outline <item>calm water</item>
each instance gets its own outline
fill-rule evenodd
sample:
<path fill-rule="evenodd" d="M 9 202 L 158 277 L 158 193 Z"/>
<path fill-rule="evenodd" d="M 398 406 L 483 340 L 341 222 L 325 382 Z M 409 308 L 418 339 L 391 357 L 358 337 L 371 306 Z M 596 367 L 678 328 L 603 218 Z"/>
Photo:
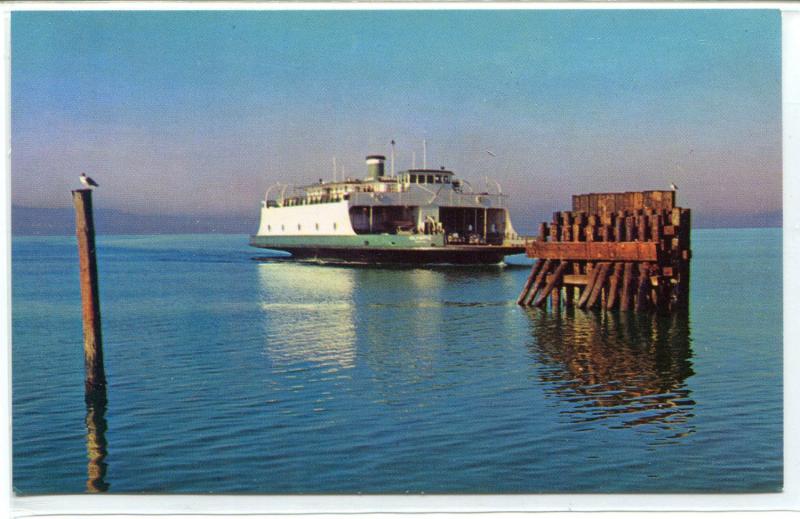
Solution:
<path fill-rule="evenodd" d="M 107 406 L 87 409 L 83 396 L 82 332 L 75 242 L 71 237 L 13 238 L 13 481 L 18 493 L 142 492 L 321 493 L 776 491 L 782 486 L 782 378 L 781 231 L 771 230 L 699 230 L 693 234 L 692 294 L 690 315 L 660 317 L 562 310 L 560 315 L 518 308 L 514 303 L 528 270 L 516 268 L 372 269 L 251 261 L 259 252 L 246 246 L 246 236 L 117 236 L 98 239 L 104 342 L 109 385 Z"/>

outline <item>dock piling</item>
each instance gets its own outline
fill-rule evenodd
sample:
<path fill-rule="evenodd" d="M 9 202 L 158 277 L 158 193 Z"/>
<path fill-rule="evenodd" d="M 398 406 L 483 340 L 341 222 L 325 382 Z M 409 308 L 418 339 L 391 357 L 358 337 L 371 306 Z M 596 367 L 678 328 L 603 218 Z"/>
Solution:
<path fill-rule="evenodd" d="M 537 260 L 532 267 L 530 274 L 517 300 L 517 304 L 521 304 L 525 301 L 528 294 L 535 280 L 539 270 L 542 266 L 545 260 Z"/>
<path fill-rule="evenodd" d="M 563 303 L 566 307 L 617 309 L 621 311 L 676 310 L 688 306 L 691 249 L 690 251 L 691 210 L 675 206 L 675 191 L 645 191 L 620 193 L 595 193 L 572 196 L 572 211 L 553 212 L 552 222 L 541 222 L 536 240 L 527 242 L 527 255 L 538 260 L 517 301 L 519 305 L 544 307 L 549 295 L 554 311 Z M 565 291 L 561 298 L 562 287 Z"/>
<path fill-rule="evenodd" d="M 106 380 L 104 368 L 102 341 L 97 264 L 96 263 L 95 234 L 93 218 L 92 195 L 92 189 L 81 189 L 72 191 L 73 200 L 76 216 L 76 234 L 78 246 L 83 328 L 84 336 L 85 384 L 85 392 L 87 400 L 96 400 L 105 395 Z"/>
<path fill-rule="evenodd" d="M 545 287 L 534 302 L 533 305 L 539 307 L 544 306 L 547 299 L 547 296 L 551 294 L 557 286 L 560 287 L 561 280 L 564 272 L 568 264 L 567 262 L 559 262 L 557 268 Z"/>
<path fill-rule="evenodd" d="M 545 260 L 541 268 L 538 273 L 534 283 L 523 303 L 524 306 L 529 306 L 546 280 L 546 277 L 550 269 L 551 265 L 551 260 Z"/>

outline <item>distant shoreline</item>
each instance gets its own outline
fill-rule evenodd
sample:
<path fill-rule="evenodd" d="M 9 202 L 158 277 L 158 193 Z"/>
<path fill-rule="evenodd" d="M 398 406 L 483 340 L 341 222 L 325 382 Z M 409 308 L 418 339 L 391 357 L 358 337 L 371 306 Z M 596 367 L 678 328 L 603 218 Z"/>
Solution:
<path fill-rule="evenodd" d="M 211 231 L 186 231 L 164 232 L 98 232 L 98 237 L 105 236 L 169 236 L 192 235 L 232 235 L 251 236 L 255 232 Z M 768 229 L 782 229 L 784 226 L 774 225 L 762 225 L 764 226 L 732 227 L 696 227 L 692 231 L 729 230 Z M 11 237 L 48 237 L 73 236 L 74 232 L 53 233 L 49 234 L 41 233 L 22 233 L 12 231 Z M 523 233 L 523 235 L 530 236 L 534 236 L 536 233 Z"/>
<path fill-rule="evenodd" d="M 95 209 L 95 224 L 98 235 L 167 235 L 190 234 L 254 234 L 258 227 L 258 212 L 254 211 L 252 215 L 241 216 L 177 215 L 139 215 L 111 209 Z M 12 206 L 11 236 L 61 236 L 74 234 L 74 216 L 72 208 L 39 208 Z M 725 229 L 782 228 L 782 210 L 748 215 L 706 215 L 693 211 L 693 229 Z M 520 211 L 514 213 L 517 231 L 523 235 L 536 235 L 538 222 L 548 220 L 548 214 L 526 214 Z"/>

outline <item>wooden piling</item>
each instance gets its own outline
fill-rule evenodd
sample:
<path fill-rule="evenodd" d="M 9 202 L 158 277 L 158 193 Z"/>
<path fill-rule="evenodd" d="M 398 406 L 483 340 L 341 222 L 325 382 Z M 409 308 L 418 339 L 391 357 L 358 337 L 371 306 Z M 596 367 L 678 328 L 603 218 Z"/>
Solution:
<path fill-rule="evenodd" d="M 619 211 L 615 218 L 614 225 L 614 234 L 613 241 L 620 242 L 625 241 L 624 229 L 625 219 L 623 211 Z"/>
<path fill-rule="evenodd" d="M 687 209 L 681 208 L 678 216 L 679 220 L 678 235 L 678 244 L 673 245 L 673 267 L 676 271 L 678 275 L 678 282 L 673 292 L 675 293 L 675 308 L 687 308 L 689 301 L 690 273 L 691 245 L 691 210 Z M 676 216 L 673 210 L 673 218 Z"/>
<path fill-rule="evenodd" d="M 573 231 L 573 225 L 569 224 L 570 225 L 564 225 L 562 229 L 562 232 L 561 241 L 565 241 L 567 242 L 572 241 Z"/>
<path fill-rule="evenodd" d="M 637 241 L 647 241 L 647 237 L 648 235 L 647 231 L 648 223 L 648 217 L 645 215 L 639 215 L 637 218 Z"/>
<path fill-rule="evenodd" d="M 585 241 L 590 242 L 596 241 L 596 229 L 595 225 L 591 224 L 590 224 L 584 227 Z"/>
<path fill-rule="evenodd" d="M 634 228 L 635 230 L 634 221 L 634 217 L 630 216 L 626 216 L 624 224 L 625 226 L 625 236 L 627 241 L 634 241 Z"/>
<path fill-rule="evenodd" d="M 546 241 L 547 236 L 548 232 L 548 227 L 546 223 L 543 222 L 539 225 L 538 234 L 536 238 L 537 241 Z"/>
<path fill-rule="evenodd" d="M 592 292 L 587 302 L 586 307 L 590 309 L 595 307 L 606 281 L 611 264 L 607 262 L 604 262 L 599 265 L 599 271 L 593 287 Z"/>
<path fill-rule="evenodd" d="M 544 263 L 545 260 L 539 259 L 532 267 L 530 274 L 518 298 L 516 303 L 519 305 L 523 304 L 530 289 L 534 282 L 539 270 Z"/>
<path fill-rule="evenodd" d="M 93 218 L 92 193 L 90 189 L 73 190 L 72 193 L 76 216 L 76 234 L 78 246 L 84 341 L 85 381 L 85 393 L 88 400 L 96 400 L 101 396 L 105 395 L 106 379 L 104 370 L 100 311 L 98 277 L 96 261 L 95 235 Z"/>
<path fill-rule="evenodd" d="M 610 230 L 610 226 L 608 225 L 602 224 L 599 229 L 599 233 L 600 241 L 605 242 L 609 242 L 612 238 Z"/>
<path fill-rule="evenodd" d="M 649 265 L 646 261 L 639 264 L 638 283 L 638 288 L 636 298 L 636 310 L 639 311 L 646 309 L 648 307 L 650 287 L 651 287 L 649 272 Z"/>
<path fill-rule="evenodd" d="M 606 309 L 613 309 L 617 301 L 617 294 L 623 266 L 623 263 L 616 262 L 614 265 L 614 270 L 609 282 L 608 296 L 606 302 Z"/>
<path fill-rule="evenodd" d="M 596 268 L 591 270 L 591 273 L 588 274 L 587 282 L 584 287 L 578 302 L 578 308 L 585 308 L 587 302 L 594 288 L 598 273 L 600 269 Z"/>
<path fill-rule="evenodd" d="M 568 264 L 569 263 L 564 261 L 559 263 L 554 273 L 549 281 L 534 302 L 534 306 L 541 307 L 546 302 L 547 296 L 551 294 L 556 286 L 559 286 L 565 270 Z"/>
<path fill-rule="evenodd" d="M 554 311 L 558 311 L 560 308 L 561 290 L 560 286 L 556 286 L 551 292 L 550 299 L 551 297 L 551 307 Z"/>
<path fill-rule="evenodd" d="M 552 262 L 558 273 L 550 274 L 550 264 L 542 264 L 544 272 L 531 273 L 517 302 L 544 306 L 549 296 L 553 310 L 561 306 L 596 307 L 598 303 L 606 310 L 650 310 L 672 310 L 687 306 L 688 301 L 690 246 L 690 210 L 675 207 L 675 194 L 669 190 L 619 193 L 594 193 L 572 196 L 572 211 L 553 212 L 552 221 L 540 224 L 538 240 L 526 242 L 528 257 Z"/>
<path fill-rule="evenodd" d="M 561 228 L 560 227 L 558 214 L 556 213 L 554 216 L 553 221 L 550 226 L 549 231 L 549 237 L 550 241 L 560 241 Z"/>
<path fill-rule="evenodd" d="M 533 286 L 529 292 L 528 295 L 523 302 L 523 306 L 529 306 L 536 296 L 543 283 L 546 279 L 547 274 L 550 269 L 552 261 L 548 259 L 544 263 L 541 268 L 537 276 Z"/>
<path fill-rule="evenodd" d="M 633 263 L 629 262 L 624 263 L 623 280 L 620 301 L 620 311 L 627 311 L 630 309 L 631 305 L 633 282 Z"/>
<path fill-rule="evenodd" d="M 574 305 L 575 292 L 574 287 L 575 286 L 569 285 L 564 287 L 564 304 L 565 308 L 572 308 Z"/>

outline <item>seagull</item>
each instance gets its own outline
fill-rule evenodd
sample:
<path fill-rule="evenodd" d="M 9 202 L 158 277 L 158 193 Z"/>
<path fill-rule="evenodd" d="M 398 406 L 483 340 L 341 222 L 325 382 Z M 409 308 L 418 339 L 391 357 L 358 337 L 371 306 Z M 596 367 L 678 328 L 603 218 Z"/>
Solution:
<path fill-rule="evenodd" d="M 677 191 L 678 189 L 677 185 L 673 183 L 671 183 L 670 186 L 673 191 Z"/>
<path fill-rule="evenodd" d="M 99 187 L 99 183 L 98 185 L 92 178 L 87 176 L 85 173 L 81 173 L 80 178 L 80 182 L 85 186 L 90 188 L 90 190 L 93 186 L 95 187 Z"/>
<path fill-rule="evenodd" d="M 487 152 L 490 156 L 495 157 L 496 157 L 496 154 L 489 150 L 486 150 L 486 154 Z"/>

